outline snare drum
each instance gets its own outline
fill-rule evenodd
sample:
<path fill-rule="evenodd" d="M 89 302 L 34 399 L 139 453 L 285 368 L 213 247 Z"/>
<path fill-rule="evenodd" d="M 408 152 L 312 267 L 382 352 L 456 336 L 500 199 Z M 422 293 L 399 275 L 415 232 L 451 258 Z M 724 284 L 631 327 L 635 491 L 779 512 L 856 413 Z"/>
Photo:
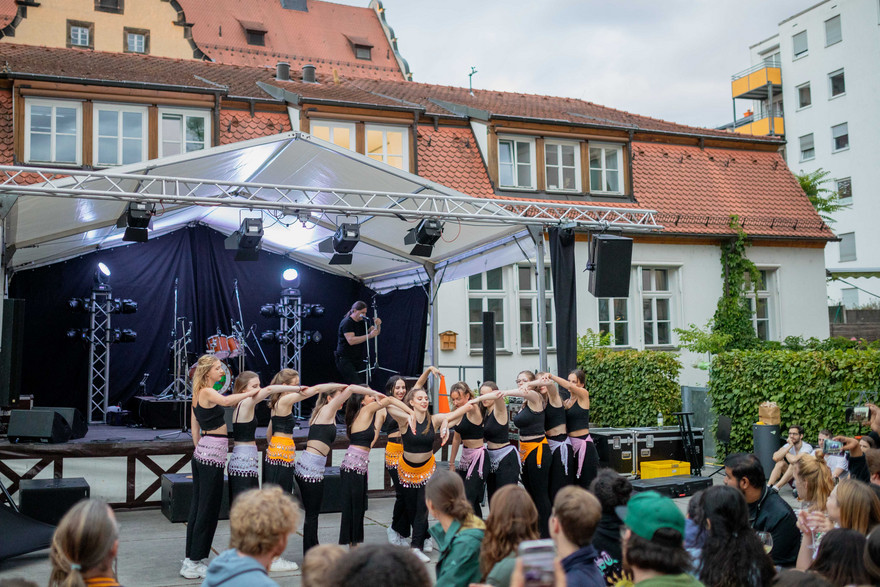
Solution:
<path fill-rule="evenodd" d="M 227 338 L 227 342 L 229 349 L 229 353 L 228 358 L 235 358 L 239 357 L 242 353 L 242 346 L 241 348 L 238 338 L 231 336 Z"/>
<path fill-rule="evenodd" d="M 230 357 L 232 348 L 230 342 L 235 345 L 235 349 L 237 350 L 239 344 L 233 338 L 221 334 L 210 336 L 207 340 L 207 352 L 214 355 L 219 359 L 225 359 Z"/>

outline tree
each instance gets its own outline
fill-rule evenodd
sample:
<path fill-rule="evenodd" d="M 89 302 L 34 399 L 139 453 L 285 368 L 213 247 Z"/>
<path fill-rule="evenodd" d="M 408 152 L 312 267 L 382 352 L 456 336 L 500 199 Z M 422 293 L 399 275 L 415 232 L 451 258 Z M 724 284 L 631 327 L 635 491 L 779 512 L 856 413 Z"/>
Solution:
<path fill-rule="evenodd" d="M 835 222 L 832 215 L 846 206 L 840 203 L 840 193 L 824 186 L 833 180 L 828 177 L 831 173 L 821 168 L 810 173 L 802 171 L 795 175 L 805 193 L 823 221 L 830 225 Z"/>

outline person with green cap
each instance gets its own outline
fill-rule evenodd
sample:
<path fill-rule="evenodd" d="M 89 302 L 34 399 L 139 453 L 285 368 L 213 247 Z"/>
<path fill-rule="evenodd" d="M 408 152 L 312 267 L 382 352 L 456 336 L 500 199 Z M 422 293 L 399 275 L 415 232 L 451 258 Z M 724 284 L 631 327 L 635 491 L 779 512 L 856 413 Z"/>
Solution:
<path fill-rule="evenodd" d="M 704 585 L 688 573 L 692 566 L 692 561 L 683 544 L 685 529 L 685 517 L 672 500 L 655 492 L 648 491 L 636 494 L 625 506 L 616 507 L 616 511 L 626 527 L 623 537 L 623 549 L 624 565 L 631 570 L 634 584 L 644 587 L 694 587 Z"/>

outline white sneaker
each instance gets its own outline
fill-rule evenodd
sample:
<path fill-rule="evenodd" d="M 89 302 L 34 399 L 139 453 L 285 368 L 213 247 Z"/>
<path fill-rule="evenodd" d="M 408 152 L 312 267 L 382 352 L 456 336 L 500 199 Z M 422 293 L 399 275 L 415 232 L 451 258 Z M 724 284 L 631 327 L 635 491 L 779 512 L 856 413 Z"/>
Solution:
<path fill-rule="evenodd" d="M 427 555 L 422 551 L 416 548 L 412 548 L 412 552 L 424 563 L 429 563 L 431 559 L 428 555 Z"/>
<path fill-rule="evenodd" d="M 387 538 L 389 543 L 393 545 L 402 546 L 407 546 L 407 540 L 389 526 L 386 531 Z"/>
<path fill-rule="evenodd" d="M 273 560 L 270 567 L 269 572 L 289 572 L 296 571 L 300 568 L 297 563 L 278 557 Z"/>
<path fill-rule="evenodd" d="M 205 579 L 207 572 L 207 566 L 199 561 L 194 561 L 186 557 L 183 562 L 180 572 L 181 576 L 187 579 Z"/>
<path fill-rule="evenodd" d="M 430 538 L 426 538 L 426 539 L 423 545 L 423 552 L 427 554 L 432 552 L 434 548 L 433 540 Z"/>

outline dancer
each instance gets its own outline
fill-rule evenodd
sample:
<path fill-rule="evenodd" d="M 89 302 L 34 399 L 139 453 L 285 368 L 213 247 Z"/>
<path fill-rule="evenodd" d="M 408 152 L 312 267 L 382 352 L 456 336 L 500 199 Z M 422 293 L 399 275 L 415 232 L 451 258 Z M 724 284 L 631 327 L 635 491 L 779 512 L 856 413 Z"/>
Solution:
<path fill-rule="evenodd" d="M 368 340 L 374 338 L 380 334 L 382 321 L 378 317 L 373 320 L 374 324 L 367 329 L 367 304 L 360 300 L 355 302 L 338 327 L 337 346 L 335 353 L 335 362 L 343 381 L 347 383 L 360 384 L 364 382 L 363 374 L 359 371 L 364 367 L 364 359 L 366 352 L 366 345 Z"/>
<path fill-rule="evenodd" d="M 295 446 L 293 439 L 293 432 L 295 425 L 295 419 L 292 413 L 293 405 L 316 394 L 320 390 L 299 386 L 299 373 L 292 369 L 282 369 L 273 379 L 269 388 L 271 396 L 270 402 L 271 414 L 270 424 L 267 430 L 267 436 L 270 440 L 266 451 L 263 472 L 263 484 L 275 484 L 281 486 L 286 493 L 293 493 Z"/>
<path fill-rule="evenodd" d="M 301 493 L 305 517 L 303 532 L 303 550 L 304 554 L 313 546 L 318 545 L 318 520 L 323 500 L 325 466 L 331 447 L 336 437 L 336 414 L 342 407 L 352 393 L 368 393 L 384 399 L 384 395 L 379 392 L 358 386 L 347 386 L 343 384 L 332 383 L 317 386 L 321 391 L 311 416 L 306 450 L 297 460 L 294 468 L 296 480 Z"/>
<path fill-rule="evenodd" d="M 560 395 L 556 384 L 547 373 L 541 373 L 537 380 L 528 382 L 527 387 L 538 390 L 545 399 L 545 433 L 550 449 L 549 496 L 552 505 L 558 491 L 565 486 L 571 484 L 574 471 L 572 464 L 571 443 L 567 433 L 566 422 L 566 412 L 563 399 Z"/>
<path fill-rule="evenodd" d="M 50 552 L 51 572 L 48 585 L 54 587 L 77 585 L 100 585 L 104 587 L 119 587 L 115 574 L 115 563 L 119 546 L 118 529 L 113 511 L 106 503 L 92 499 L 85 499 L 74 505 L 62 518 L 53 535 Z M 8 528 L 8 532 L 13 532 L 13 528 Z"/>
<path fill-rule="evenodd" d="M 549 520 L 551 513 L 551 502 L 549 496 L 550 457 L 547 438 L 545 434 L 545 408 L 544 397 L 538 392 L 526 385 L 535 380 L 535 375 L 530 371 L 521 371 L 517 377 L 517 383 L 520 387 L 516 390 L 506 391 L 505 395 L 524 398 L 526 401 L 521 409 L 514 417 L 514 424 L 519 430 L 519 448 L 522 471 L 521 476 L 523 485 L 532 497 L 539 514 L 539 531 L 542 538 L 549 538 Z"/>
<path fill-rule="evenodd" d="M 487 471 L 486 450 L 484 443 L 484 426 L 486 409 L 481 401 L 476 404 L 476 409 L 470 409 L 454 428 L 453 446 L 449 457 L 451 470 L 454 463 L 459 444 L 463 445 L 462 455 L 455 468 L 463 482 L 467 498 L 476 516 L 482 518 L 481 503 L 484 495 Z M 452 385 L 449 394 L 456 408 L 464 406 L 473 399 L 473 393 L 467 384 L 462 381 Z"/>
<path fill-rule="evenodd" d="M 591 483 L 598 473 L 599 459 L 597 450 L 589 431 L 590 415 L 590 395 L 585 386 L 585 372 L 580 369 L 574 369 L 568 375 L 567 380 L 552 374 L 548 376 L 556 383 L 570 392 L 571 396 L 565 403 L 566 424 L 573 454 L 573 460 L 576 465 L 574 472 L 574 483 L 588 490 Z"/>
<path fill-rule="evenodd" d="M 244 399 L 258 393 L 256 389 L 226 396 L 220 395 L 213 387 L 224 373 L 221 362 L 212 355 L 203 355 L 198 360 L 193 377 L 193 390 L 191 424 L 192 436 L 195 449 L 192 459 L 192 500 L 187 524 L 185 557 L 179 574 L 188 579 L 205 579 L 207 567 L 202 560 L 207 559 L 218 521 L 223 491 L 224 472 L 228 450 L 228 437 L 223 406 L 234 406 Z"/>
<path fill-rule="evenodd" d="M 407 428 L 408 421 L 393 412 L 390 415 L 396 419 L 400 428 L 405 430 L 402 434 L 403 453 L 398 463 L 398 472 L 401 485 L 401 493 L 412 530 L 411 547 L 420 560 L 427 562 L 429 558 L 422 552 L 427 534 L 427 508 L 425 502 L 424 487 L 436 468 L 434 453 L 434 444 L 436 433 L 439 429 L 442 444 L 448 440 L 448 427 L 457 423 L 466 412 L 473 409 L 471 403 L 448 414 L 431 415 L 428 411 L 428 395 L 424 389 L 413 387 L 406 395 L 403 403 L 412 408 L 415 413 L 415 430 Z"/>
<path fill-rule="evenodd" d="M 509 420 L 508 407 L 505 399 L 505 393 L 499 390 L 496 384 L 491 381 L 485 381 L 480 388 L 480 398 L 482 405 L 487 411 L 484 421 L 484 428 L 483 432 L 486 443 L 489 464 L 486 483 L 490 503 L 497 490 L 506 485 L 517 485 L 521 472 L 521 467 L 516 448 L 510 442 Z"/>
<path fill-rule="evenodd" d="M 367 476 L 371 448 L 376 438 L 376 429 L 377 413 L 383 409 L 402 412 L 405 417 L 411 417 L 414 412 L 399 399 L 379 394 L 381 400 L 374 397 L 372 390 L 357 386 L 350 386 L 363 394 L 354 394 L 345 402 L 345 422 L 350 443 L 340 467 L 342 499 L 342 512 L 339 539 L 339 544 L 354 546 L 364 541 L 364 515 L 366 506 Z"/>

